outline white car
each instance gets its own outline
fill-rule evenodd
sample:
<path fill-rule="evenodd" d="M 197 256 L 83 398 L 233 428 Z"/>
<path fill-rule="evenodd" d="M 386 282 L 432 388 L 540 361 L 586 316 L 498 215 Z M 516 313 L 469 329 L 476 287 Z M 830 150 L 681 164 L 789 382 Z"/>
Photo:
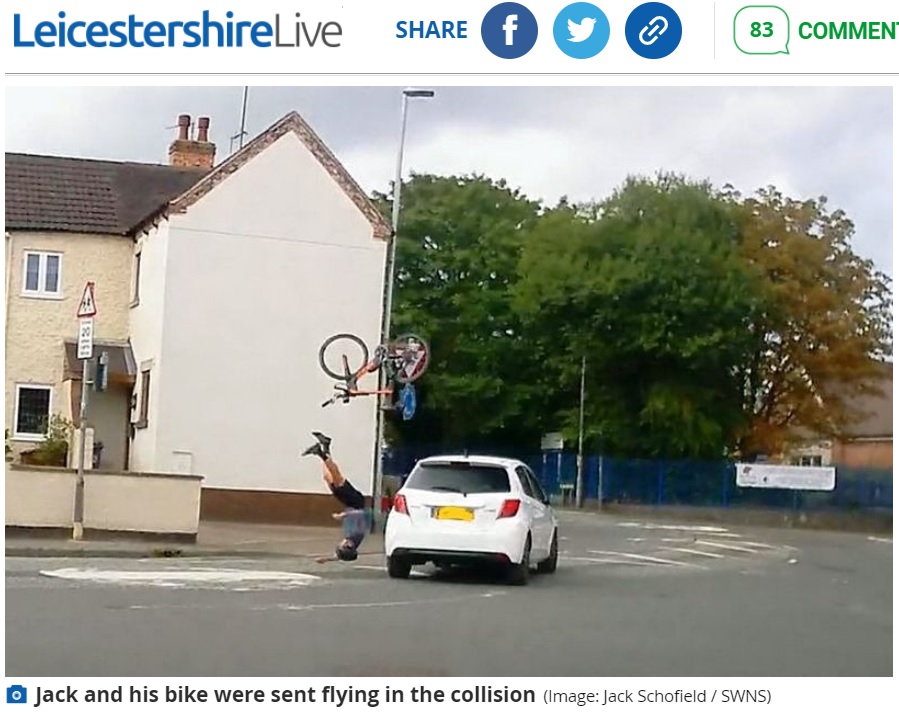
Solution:
<path fill-rule="evenodd" d="M 418 462 L 395 497 L 386 525 L 385 540 L 388 573 L 391 578 L 408 578 L 412 566 L 433 563 L 439 566 L 475 563 L 498 564 L 507 567 L 511 582 L 518 585 L 527 584 L 531 566 L 536 564 L 537 572 L 551 573 L 556 570 L 558 559 L 558 522 L 547 497 L 531 469 L 519 460 L 492 457 L 455 455 L 426 458 Z"/>

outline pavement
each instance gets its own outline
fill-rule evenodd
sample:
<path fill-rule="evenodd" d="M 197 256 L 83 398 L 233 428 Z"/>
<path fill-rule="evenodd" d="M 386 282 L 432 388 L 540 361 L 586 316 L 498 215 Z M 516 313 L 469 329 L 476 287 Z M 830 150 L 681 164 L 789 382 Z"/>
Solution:
<path fill-rule="evenodd" d="M 338 526 L 324 527 L 273 525 L 229 522 L 210 522 L 202 521 L 200 525 L 196 544 L 163 543 L 128 540 L 89 540 L 75 541 L 71 539 L 15 536 L 6 539 L 6 557 L 51 557 L 136 558 L 159 557 L 231 557 L 236 556 L 254 558 L 279 557 L 314 557 L 332 553 L 342 533 Z M 360 551 L 366 555 L 383 552 L 383 538 L 379 532 L 368 537 Z"/>
<path fill-rule="evenodd" d="M 561 511 L 561 558 L 556 574 L 535 576 L 526 588 L 511 587 L 489 574 L 445 573 L 422 567 L 406 582 L 387 578 L 377 536 L 366 541 L 366 553 L 355 563 L 315 564 L 314 555 L 331 551 L 338 529 L 205 525 L 198 544 L 182 557 L 162 558 L 133 550 L 126 557 L 86 542 L 56 558 L 46 546 L 37 554 L 6 559 L 6 676 L 617 676 L 888 676 L 892 674 L 892 538 L 854 534 L 702 525 Z"/>

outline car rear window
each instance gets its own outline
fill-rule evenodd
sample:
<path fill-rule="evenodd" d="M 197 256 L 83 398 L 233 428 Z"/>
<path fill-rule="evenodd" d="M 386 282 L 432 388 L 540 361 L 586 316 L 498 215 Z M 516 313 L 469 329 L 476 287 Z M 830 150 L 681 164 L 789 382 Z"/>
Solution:
<path fill-rule="evenodd" d="M 440 464 L 431 463 L 417 466 L 406 483 L 406 487 L 417 490 L 434 491 L 458 491 L 466 494 L 483 493 L 502 493 L 511 491 L 507 472 L 504 468 L 487 466 L 469 465 L 462 463 Z"/>

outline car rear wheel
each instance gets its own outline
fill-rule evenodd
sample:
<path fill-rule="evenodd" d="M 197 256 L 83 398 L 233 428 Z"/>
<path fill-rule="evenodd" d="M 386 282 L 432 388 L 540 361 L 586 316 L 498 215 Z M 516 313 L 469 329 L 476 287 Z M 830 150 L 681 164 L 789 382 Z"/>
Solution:
<path fill-rule="evenodd" d="M 553 537 L 550 549 L 550 554 L 547 559 L 538 563 L 537 567 L 537 571 L 542 574 L 550 574 L 556 571 L 558 563 L 558 532 L 554 531 Z"/>
<path fill-rule="evenodd" d="M 410 576 L 411 570 L 411 564 L 406 560 L 393 556 L 388 558 L 387 563 L 388 575 L 390 578 L 401 579 L 406 579 Z"/>
<path fill-rule="evenodd" d="M 530 570 L 531 538 L 529 534 L 525 544 L 522 561 L 518 564 L 513 564 L 509 572 L 509 582 L 513 585 L 520 586 L 527 585 L 529 578 Z"/>

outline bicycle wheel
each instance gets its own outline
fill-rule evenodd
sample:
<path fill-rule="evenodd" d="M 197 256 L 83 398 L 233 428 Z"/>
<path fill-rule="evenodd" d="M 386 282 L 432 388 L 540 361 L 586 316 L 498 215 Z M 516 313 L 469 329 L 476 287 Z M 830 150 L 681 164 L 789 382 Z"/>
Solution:
<path fill-rule="evenodd" d="M 369 351 L 364 341 L 356 335 L 347 333 L 338 333 L 325 340 L 319 351 L 319 358 L 320 366 L 325 373 L 332 378 L 341 381 L 347 381 L 346 367 L 350 370 L 350 376 L 354 375 L 369 362 Z M 346 365 L 343 363 L 346 358 Z"/>
<path fill-rule="evenodd" d="M 420 337 L 414 334 L 406 334 L 398 337 L 391 342 L 389 349 L 393 371 L 393 378 L 397 383 L 406 384 L 415 382 L 424 374 L 429 365 L 430 351 L 428 343 Z"/>

